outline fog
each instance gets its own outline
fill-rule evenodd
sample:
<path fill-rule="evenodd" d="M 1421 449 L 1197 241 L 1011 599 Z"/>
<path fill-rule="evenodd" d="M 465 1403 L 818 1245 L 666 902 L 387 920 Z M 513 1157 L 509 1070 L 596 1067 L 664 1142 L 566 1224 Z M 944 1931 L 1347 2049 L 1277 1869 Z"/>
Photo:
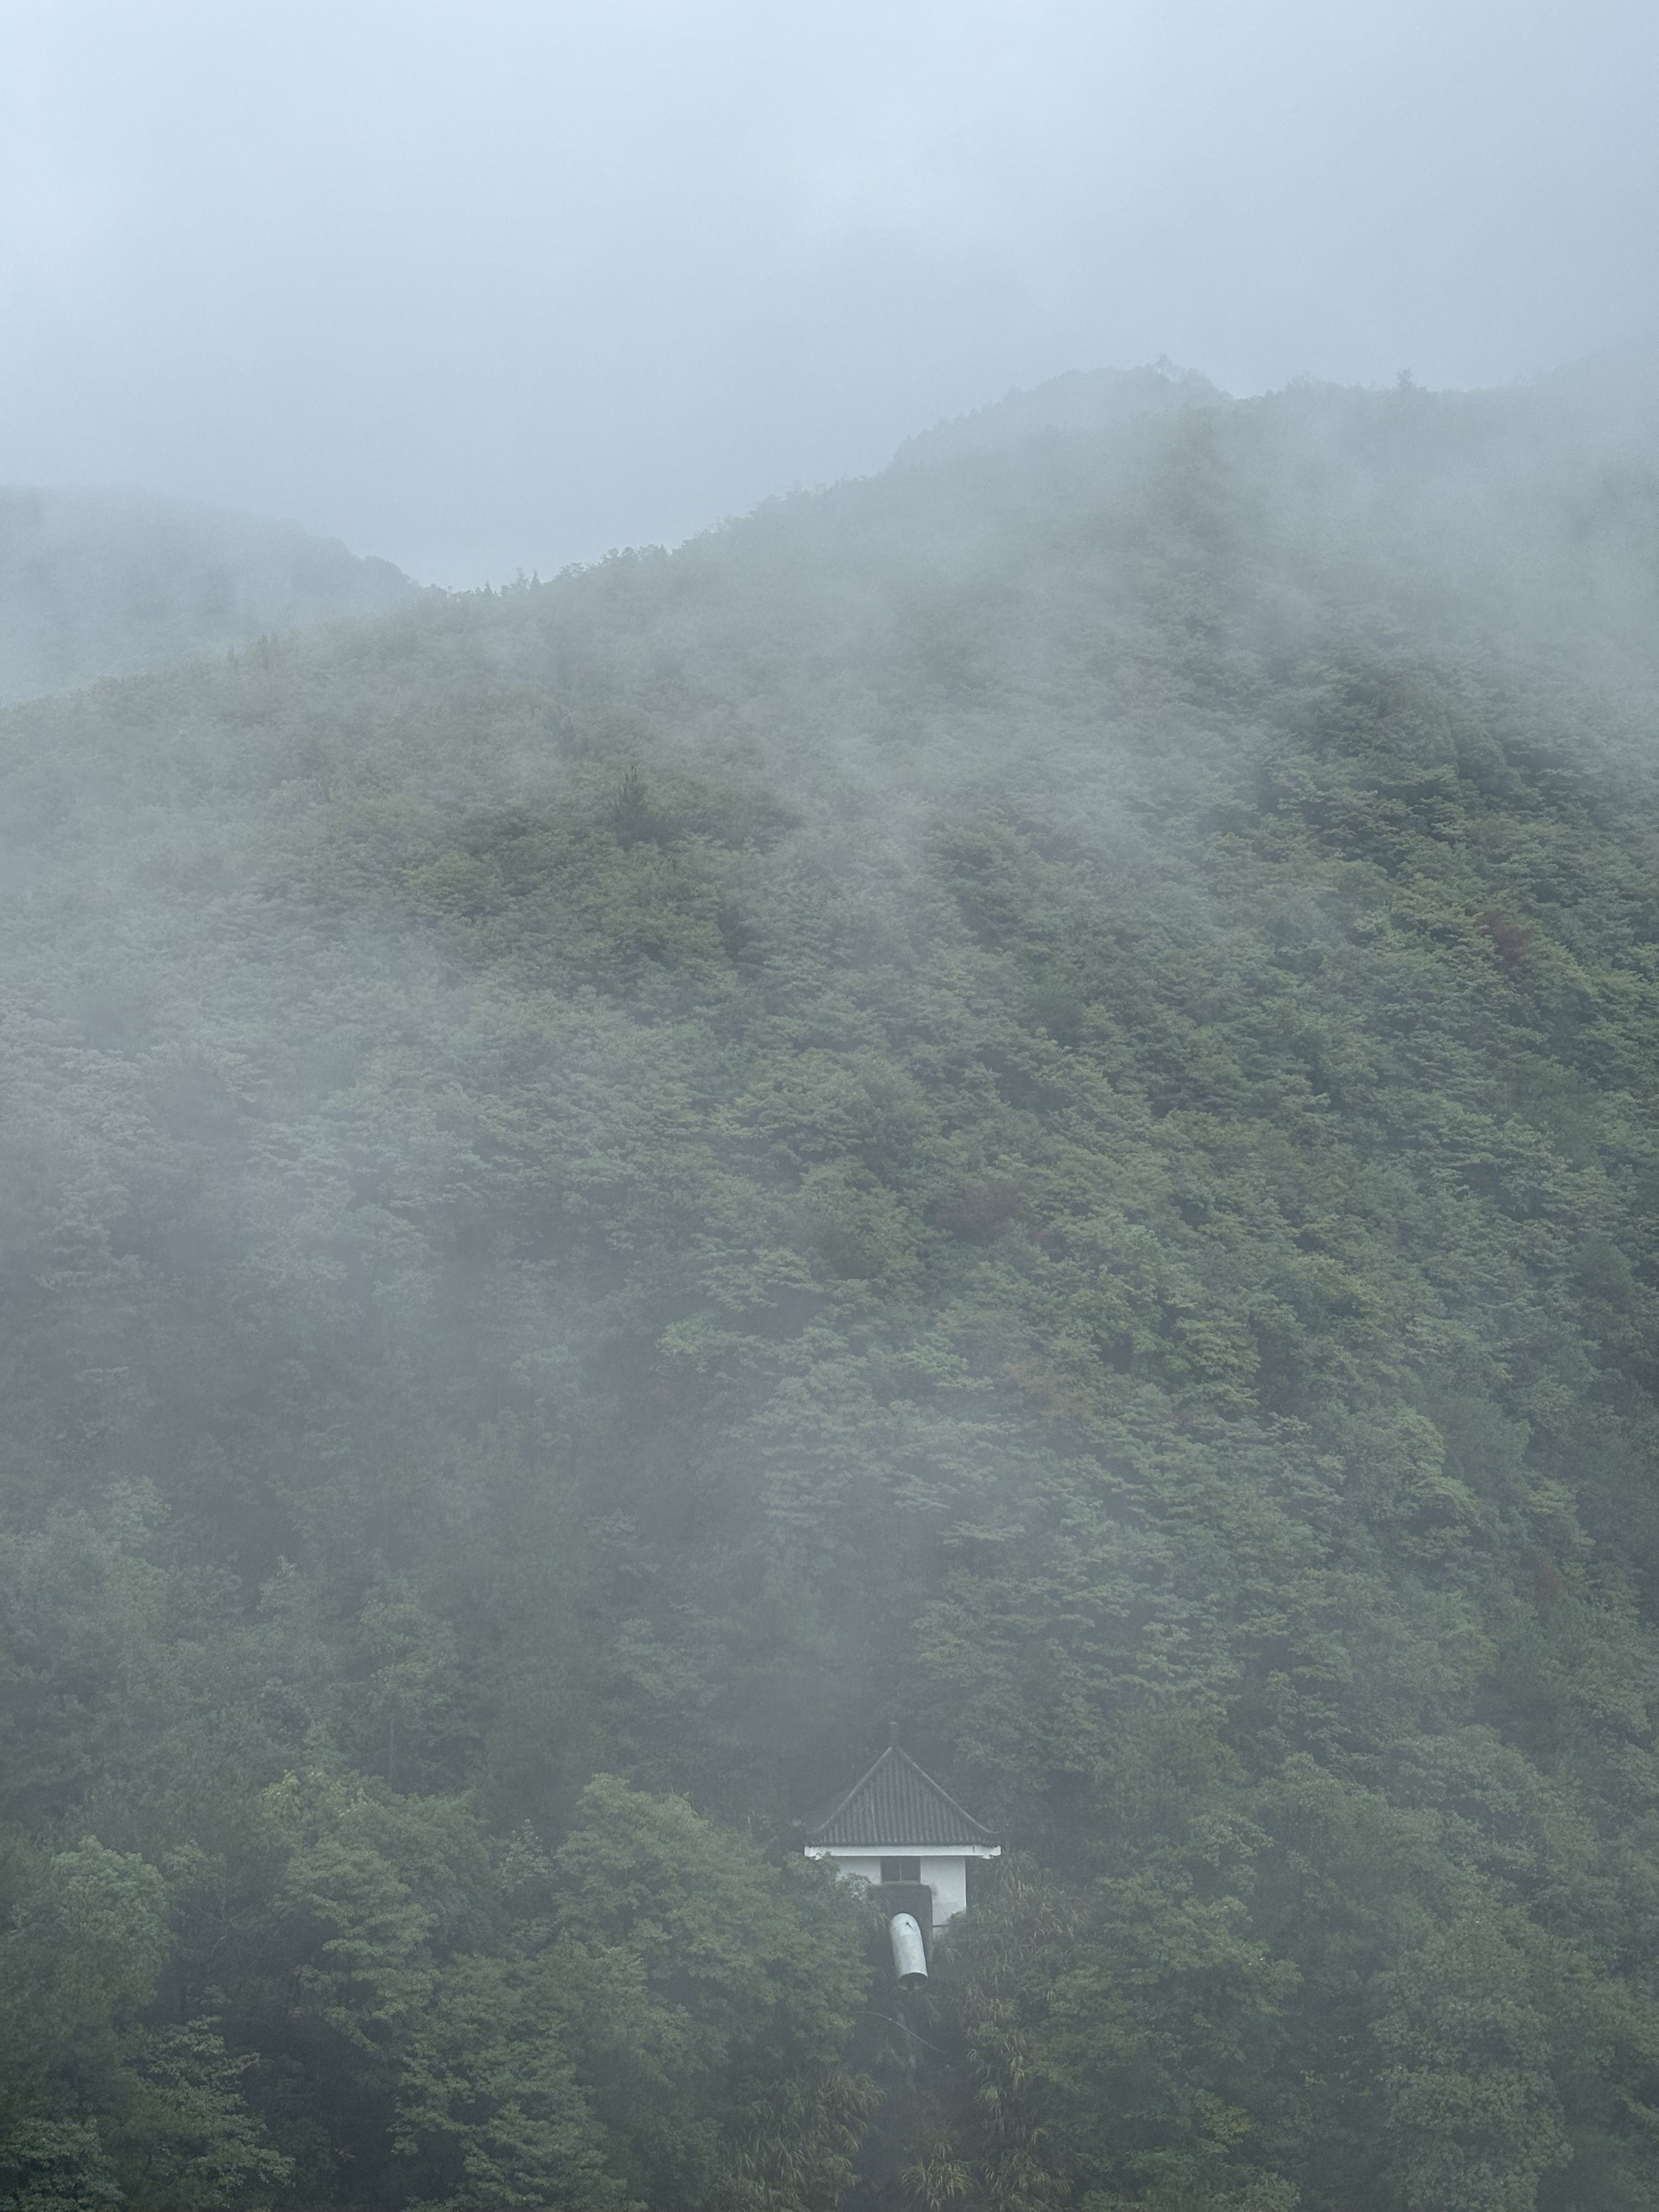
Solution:
<path fill-rule="evenodd" d="M 10 18 L 0 75 L 0 2212 L 1654 2212 L 1659 1780 L 1659 356 L 1651 331 L 1653 24 L 1632 9 L 994 6 L 70 5 Z M 806 1848 L 890 1735 L 922 1771 L 896 1785 L 845 1881 Z M 966 1823 L 999 1856 L 939 1869 Z"/>
<path fill-rule="evenodd" d="M 616 543 L 673 541 L 774 491 L 872 470 L 916 429 L 1070 368 L 1172 357 L 1243 393 L 1306 374 L 1357 382 L 1505 383 L 1630 336 L 1647 323 L 1656 272 L 1656 145 L 1645 111 L 1659 33 L 1650 9 L 1463 1 L 1361 10 L 1302 0 L 1087 6 L 1073 0 L 762 7 L 749 0 L 459 7 L 375 0 L 243 6 L 68 0 L 7 9 L 0 143 L 0 482 L 132 483 L 300 523 L 457 586 L 592 556 Z"/>

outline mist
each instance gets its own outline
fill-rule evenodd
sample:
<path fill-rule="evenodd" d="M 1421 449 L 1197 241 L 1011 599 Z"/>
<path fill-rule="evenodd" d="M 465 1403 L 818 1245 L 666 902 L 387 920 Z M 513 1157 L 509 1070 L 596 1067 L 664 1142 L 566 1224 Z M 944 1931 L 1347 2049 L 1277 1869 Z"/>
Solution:
<path fill-rule="evenodd" d="M 0 161 L 0 2212 L 1653 2212 L 1659 2178 L 1659 349 L 1652 337 L 1654 23 L 1631 9 L 623 6 L 64 9 L 9 25 Z"/>
<path fill-rule="evenodd" d="M 287 520 L 447 586 L 499 582 L 635 543 L 673 543 L 770 494 L 877 469 L 915 431 L 1066 370 L 1170 358 L 1244 394 L 1304 374 L 1344 381 L 1502 385 L 1626 338 L 1652 320 L 1659 161 L 1647 115 L 1659 27 L 1642 6 L 1260 4 L 881 6 L 586 5 L 119 6 L 69 0 L 54 9 L 9 9 L 0 137 L 0 483 L 118 483 Z"/>

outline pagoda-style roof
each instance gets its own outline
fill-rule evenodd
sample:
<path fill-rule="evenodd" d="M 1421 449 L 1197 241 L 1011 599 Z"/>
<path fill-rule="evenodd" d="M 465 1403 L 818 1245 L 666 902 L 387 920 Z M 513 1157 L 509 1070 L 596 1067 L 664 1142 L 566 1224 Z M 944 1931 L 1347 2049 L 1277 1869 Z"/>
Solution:
<path fill-rule="evenodd" d="M 996 1846 L 995 1836 L 972 1818 L 896 1744 L 890 1745 L 860 1778 L 802 1822 L 809 1849 L 915 1850 L 918 1849 L 981 1849 Z"/>

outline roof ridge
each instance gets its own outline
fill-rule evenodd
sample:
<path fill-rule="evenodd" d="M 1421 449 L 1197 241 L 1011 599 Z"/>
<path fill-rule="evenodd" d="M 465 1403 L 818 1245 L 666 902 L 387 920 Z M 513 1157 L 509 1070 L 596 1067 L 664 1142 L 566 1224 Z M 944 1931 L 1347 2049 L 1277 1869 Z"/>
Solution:
<path fill-rule="evenodd" d="M 988 1835 L 990 1832 L 963 1807 L 957 1800 L 903 1748 L 895 1744 L 889 1747 L 890 1750 L 897 1751 L 899 1754 L 923 1781 L 940 1796 L 968 1824 Z"/>
<path fill-rule="evenodd" d="M 868 1828 L 864 1842 L 898 1844 L 928 1840 L 949 1847 L 994 1843 L 994 1836 L 901 1745 L 890 1741 L 842 1791 L 802 1820 L 800 1825 L 811 1838 L 826 1838 L 840 1826 L 852 1831 L 833 1839 L 844 1848 L 852 1844 L 855 1832 Z M 911 1800 L 907 1809 L 900 1809 L 906 1798 Z"/>
<path fill-rule="evenodd" d="M 838 1800 L 835 1801 L 816 1819 L 809 1817 L 800 1824 L 815 1832 L 828 1826 L 840 1814 L 892 1751 L 898 1748 L 897 1745 L 890 1744 L 884 1747 Z"/>

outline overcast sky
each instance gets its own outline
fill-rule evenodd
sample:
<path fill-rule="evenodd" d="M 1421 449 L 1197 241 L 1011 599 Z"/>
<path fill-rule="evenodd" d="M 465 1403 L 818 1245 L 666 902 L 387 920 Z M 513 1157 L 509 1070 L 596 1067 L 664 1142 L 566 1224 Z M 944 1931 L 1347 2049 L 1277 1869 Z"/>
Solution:
<path fill-rule="evenodd" d="M 909 431 L 1069 368 L 1172 357 L 1244 392 L 1304 373 L 1352 381 L 1506 382 L 1653 326 L 1659 264 L 1659 7 L 1632 0 L 0 0 L 0 481 L 124 481 L 285 517 L 451 584 L 552 568 L 626 542 L 673 541 L 775 490 L 874 468 Z"/>

